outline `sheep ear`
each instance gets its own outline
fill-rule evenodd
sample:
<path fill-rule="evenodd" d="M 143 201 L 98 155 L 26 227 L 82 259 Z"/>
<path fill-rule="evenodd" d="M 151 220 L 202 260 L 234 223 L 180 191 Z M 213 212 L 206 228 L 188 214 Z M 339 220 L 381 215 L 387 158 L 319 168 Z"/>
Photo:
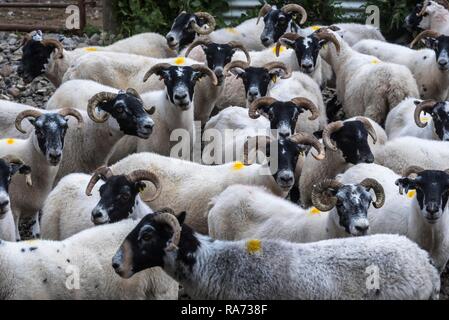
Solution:
<path fill-rule="evenodd" d="M 280 77 L 284 76 L 285 72 L 284 70 L 278 68 L 274 68 L 276 69 L 273 69 L 269 71 L 269 75 L 270 75 L 272 79 L 276 76 L 276 77 Z M 274 83 L 277 80 L 273 80 Z"/>
<path fill-rule="evenodd" d="M 244 73 L 245 75 L 245 71 L 243 69 L 237 68 L 232 68 L 230 71 L 232 74 L 238 77 L 241 77 Z"/>
<path fill-rule="evenodd" d="M 186 216 L 187 213 L 184 211 L 182 212 L 177 215 L 177 219 L 180 225 L 182 226 L 184 224 Z"/>
<path fill-rule="evenodd" d="M 11 168 L 12 170 L 11 175 L 13 175 L 17 173 L 18 172 L 21 174 L 26 175 L 31 173 L 31 167 L 27 165 L 11 163 Z"/>
<path fill-rule="evenodd" d="M 401 193 L 402 195 L 404 190 L 406 194 L 408 191 L 412 189 L 416 189 L 416 185 L 415 185 L 414 181 L 408 178 L 399 178 L 395 183 L 399 188 L 400 195 Z"/>
<path fill-rule="evenodd" d="M 295 47 L 295 41 L 293 40 L 288 39 L 284 38 L 281 38 L 280 41 L 280 43 L 290 48 L 294 49 Z"/>

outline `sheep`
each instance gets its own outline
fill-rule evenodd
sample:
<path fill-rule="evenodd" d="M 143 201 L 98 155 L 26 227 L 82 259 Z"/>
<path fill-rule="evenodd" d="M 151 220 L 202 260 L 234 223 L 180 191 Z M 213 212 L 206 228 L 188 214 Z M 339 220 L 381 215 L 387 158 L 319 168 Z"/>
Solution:
<path fill-rule="evenodd" d="M 109 46 L 103 47 L 93 47 L 81 48 L 70 51 L 65 50 L 60 41 L 53 39 L 43 39 L 41 31 L 35 31 L 31 35 L 27 35 L 24 39 L 22 51 L 23 53 L 19 70 L 19 75 L 23 78 L 25 82 L 30 82 L 39 75 L 44 75 L 57 87 L 61 84 L 65 72 L 81 57 L 90 53 L 100 51 L 128 53 L 138 55 L 148 56 L 156 58 L 165 58 L 174 57 L 175 53 L 168 48 L 163 37 L 155 33 L 147 33 L 139 34 L 129 38 L 121 40 Z"/>
<path fill-rule="evenodd" d="M 337 97 L 341 101 L 346 117 L 350 117 L 362 115 L 370 118 L 380 124 L 383 125 L 389 111 L 396 106 L 407 97 L 419 97 L 419 91 L 415 80 L 409 69 L 404 66 L 390 63 L 381 62 L 376 57 L 362 54 L 355 51 L 336 33 L 329 29 L 321 29 L 320 33 L 327 33 L 336 40 L 320 50 L 321 57 L 331 65 L 336 75 L 336 81 Z"/>
<path fill-rule="evenodd" d="M 372 201 L 371 189 L 376 193 L 376 200 L 372 203 L 376 209 L 382 207 L 385 196 L 382 186 L 373 179 L 366 178 L 360 183 L 346 185 L 330 179 L 321 182 L 314 186 L 313 197 L 316 207 L 303 209 L 288 201 L 275 196 L 258 187 L 235 185 L 229 187 L 210 202 L 208 216 L 209 234 L 213 239 L 232 240 L 241 240 L 253 237 L 267 239 L 280 239 L 291 242 L 305 243 L 337 238 L 366 235 L 369 225 L 367 214 Z M 338 198 L 339 205 L 335 206 Z"/>
<path fill-rule="evenodd" d="M 438 102 L 434 100 L 427 100 L 425 101 L 409 98 L 400 103 L 397 107 L 392 110 L 388 116 L 385 125 L 386 132 L 390 140 L 403 136 L 409 136 L 418 137 L 423 139 L 449 141 L 449 102 Z"/>
<path fill-rule="evenodd" d="M 383 61 L 403 65 L 409 68 L 414 76 L 417 82 L 419 90 L 419 96 L 413 96 L 423 99 L 428 99 L 445 100 L 449 92 L 449 36 L 445 36 L 433 31 L 428 30 L 419 34 L 411 44 L 411 48 L 422 39 L 425 39 L 427 46 L 431 49 L 425 49 L 416 51 L 399 45 L 371 40 L 365 40 L 358 43 L 353 49 L 365 54 L 372 55 Z"/>
<path fill-rule="evenodd" d="M 33 110 L 25 110 L 18 114 L 15 123 L 17 130 L 25 134 L 21 124 L 26 117 L 33 126 L 33 133 L 26 139 L 4 139 L 0 140 L 0 156 L 4 156 L 9 154 L 13 154 L 21 158 L 25 163 L 29 163 L 32 168 L 31 177 L 33 182 L 33 186 L 27 186 L 27 179 L 14 179 L 10 185 L 10 189 L 11 206 L 16 226 L 16 239 L 20 240 L 18 225 L 21 218 L 34 216 L 35 221 L 32 231 L 33 237 L 38 237 L 40 232 L 39 227 L 38 214 L 47 196 L 51 190 L 62 157 L 66 132 L 69 125 L 66 117 L 71 116 L 75 118 L 81 126 L 84 123 L 82 115 L 75 109 L 69 108 L 65 108 L 55 112 L 45 112 Z"/>
<path fill-rule="evenodd" d="M 228 186 L 235 183 L 254 185 L 261 185 L 266 187 L 274 193 L 284 197 L 288 195 L 292 185 L 293 165 L 298 157 L 300 146 L 297 144 L 311 144 L 319 153 L 317 157 L 324 158 L 323 148 L 317 140 L 303 134 L 291 138 L 278 148 L 280 144 L 272 144 L 278 147 L 277 153 L 278 157 L 273 160 L 273 167 L 276 166 L 275 160 L 280 159 L 275 169 L 270 170 L 270 164 L 254 164 L 246 166 L 241 162 L 236 162 L 215 166 L 202 165 L 179 159 L 166 157 L 151 153 L 140 153 L 131 155 L 120 161 L 110 167 L 114 174 L 127 174 L 136 169 L 148 170 L 158 177 L 163 188 L 160 196 L 153 201 L 146 203 L 153 208 L 161 208 L 170 206 L 181 210 L 185 209 L 196 213 L 189 217 L 189 222 L 196 231 L 207 234 L 207 225 L 206 216 L 207 204 L 212 197 L 220 193 Z M 249 144 L 245 151 L 248 156 L 255 144 Z M 245 155 L 245 163 L 248 162 L 249 157 Z M 292 151 L 296 146 L 296 152 Z M 283 149 L 285 153 L 281 154 Z"/>
<path fill-rule="evenodd" d="M 155 186 L 156 192 L 151 198 L 156 198 L 161 190 L 161 186 L 157 177 L 150 172 L 141 170 L 136 170 L 127 175 L 113 175 L 109 168 L 102 166 L 91 175 L 78 173 L 69 175 L 63 178 L 48 196 L 43 206 L 41 222 L 42 226 L 42 239 L 63 240 L 95 225 L 117 222 L 128 218 L 137 220 L 154 211 L 144 203 L 139 194 L 146 186 L 143 181 L 149 181 Z"/>
<path fill-rule="evenodd" d="M 177 279 L 191 297 L 199 299 L 234 299 L 238 300 L 277 299 L 437 299 L 439 294 L 440 280 L 437 270 L 431 264 L 428 254 L 414 243 L 402 236 L 392 235 L 379 235 L 359 238 L 335 239 L 306 244 L 295 244 L 279 240 L 262 240 L 252 239 L 236 241 L 220 241 L 197 234 L 185 222 L 185 212 L 176 217 L 165 211 L 144 217 L 141 221 L 128 235 L 112 260 L 112 265 L 118 275 L 126 279 L 134 276 L 138 272 L 160 266 L 173 278 Z M 374 290 L 366 283 L 367 271 L 375 267 L 382 282 L 381 289 Z"/>
<path fill-rule="evenodd" d="M 152 116 L 155 112 L 155 108 L 150 104 L 145 103 L 140 96 L 134 89 L 120 90 L 101 85 L 92 81 L 80 80 L 66 82 L 57 90 L 48 103 L 47 108 L 52 109 L 58 107 L 77 107 L 85 122 L 84 130 L 69 129 L 66 139 L 67 143 L 65 156 L 62 160 L 55 182 L 56 183 L 67 174 L 74 173 L 89 173 L 104 164 L 115 143 L 125 136 L 143 140 L 151 138 L 157 127 Z M 102 112 L 98 114 L 97 110 Z"/>
<path fill-rule="evenodd" d="M 16 156 L 8 155 L 0 158 L 0 239 L 8 241 L 16 241 L 16 230 L 14 222 L 14 218 L 11 209 L 11 203 L 9 193 L 9 187 L 11 180 L 15 175 L 17 173 L 27 176 L 27 185 L 32 186 L 31 173 L 31 168 L 25 164 L 23 160 Z"/>
<path fill-rule="evenodd" d="M 264 48 L 257 35 L 262 32 L 262 26 L 256 23 L 256 18 L 246 20 L 239 25 L 233 28 L 225 28 L 213 31 L 216 24 L 214 18 L 209 14 L 205 12 L 189 13 L 183 11 L 178 15 L 166 37 L 167 43 L 170 48 L 179 52 L 190 44 L 193 43 L 197 35 L 206 37 L 213 42 L 222 44 L 234 41 L 241 43 L 250 50 L 261 50 Z M 206 25 L 209 28 L 205 29 Z"/>
<path fill-rule="evenodd" d="M 138 275 L 134 280 L 124 280 L 117 276 L 111 267 L 111 258 L 126 236 L 136 225 L 136 221 L 128 219 L 123 221 L 86 230 L 63 241 L 38 240 L 31 242 L 0 242 L 0 253 L 2 264 L 2 271 L 0 275 L 0 295 L 3 299 L 12 300 L 45 299 L 152 299 L 178 299 L 178 284 L 159 268 L 147 271 Z"/>
<path fill-rule="evenodd" d="M 446 141 L 427 140 L 414 137 L 400 137 L 389 141 L 382 146 L 380 146 L 374 150 L 375 163 L 389 168 L 395 172 L 400 174 L 410 166 L 414 165 L 433 170 L 445 170 L 447 166 L 447 160 L 449 156 L 449 147 Z"/>
<path fill-rule="evenodd" d="M 299 181 L 299 189 L 301 204 L 306 208 L 312 205 L 311 198 L 312 186 L 326 179 L 333 179 L 337 174 L 345 171 L 350 165 L 365 162 L 370 163 L 374 162 L 374 146 L 377 142 L 381 146 L 388 140 L 384 130 L 376 123 L 368 118 L 360 117 L 356 117 L 343 121 L 338 121 L 330 124 L 323 130 L 323 141 L 326 148 L 326 158 L 322 161 L 316 161 L 310 154 L 305 158 Z M 368 135 L 372 138 L 372 142 L 368 140 Z"/>
<path fill-rule="evenodd" d="M 414 166 L 408 168 L 400 175 L 385 167 L 374 164 L 361 164 L 353 167 L 337 178 L 343 183 L 352 183 L 368 176 L 374 177 L 384 185 L 386 195 L 384 208 L 378 212 L 368 213 L 370 224 L 369 234 L 380 233 L 389 233 L 405 235 L 410 239 L 414 241 L 422 248 L 429 252 L 431 258 L 438 270 L 442 272 L 449 258 L 449 244 L 447 234 L 449 220 L 446 213 L 447 193 L 449 171 L 429 170 Z M 402 195 L 404 190 L 406 195 Z"/>

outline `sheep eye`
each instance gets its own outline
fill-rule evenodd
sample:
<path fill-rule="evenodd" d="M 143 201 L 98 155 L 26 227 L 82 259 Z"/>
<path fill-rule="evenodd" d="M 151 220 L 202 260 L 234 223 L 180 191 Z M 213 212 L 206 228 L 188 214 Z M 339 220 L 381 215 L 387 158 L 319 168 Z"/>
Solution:
<path fill-rule="evenodd" d="M 121 194 L 120 196 L 120 200 L 126 201 L 130 199 L 130 195 L 128 194 Z"/>
<path fill-rule="evenodd" d="M 117 107 L 116 110 L 118 113 L 123 113 L 124 110 L 123 107 Z"/>
<path fill-rule="evenodd" d="M 147 241 L 147 242 L 151 240 L 152 237 L 151 234 L 147 233 L 144 233 L 141 237 L 141 238 L 143 241 Z"/>

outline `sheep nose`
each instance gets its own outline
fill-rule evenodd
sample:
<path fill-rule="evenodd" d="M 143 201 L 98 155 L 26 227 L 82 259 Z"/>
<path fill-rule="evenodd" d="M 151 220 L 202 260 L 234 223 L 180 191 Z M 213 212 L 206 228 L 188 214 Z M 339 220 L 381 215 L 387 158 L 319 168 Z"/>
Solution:
<path fill-rule="evenodd" d="M 280 178 L 281 182 L 282 182 L 287 185 L 288 184 L 292 184 L 294 179 L 293 176 L 289 175 L 281 175 Z"/>
<path fill-rule="evenodd" d="M 175 42 L 175 39 L 173 35 L 171 34 L 167 34 L 166 37 L 166 39 L 168 43 L 172 43 Z"/>
<path fill-rule="evenodd" d="M 268 45 L 270 41 L 270 38 L 268 37 L 263 37 L 261 40 L 264 45 Z"/>
<path fill-rule="evenodd" d="M 369 226 L 367 225 L 357 225 L 359 226 L 355 226 L 355 228 L 358 232 L 363 233 L 365 233 L 369 228 Z"/>
<path fill-rule="evenodd" d="M 184 100 L 187 96 L 188 95 L 184 93 L 182 94 L 176 94 L 174 95 L 175 99 L 180 100 Z"/>
<path fill-rule="evenodd" d="M 301 64 L 302 68 L 307 69 L 311 69 L 313 66 L 312 62 L 308 61 L 306 62 L 304 62 Z"/>
<path fill-rule="evenodd" d="M 367 163 L 373 163 L 374 161 L 374 155 L 372 154 L 368 154 L 370 155 L 366 155 L 361 158 L 362 162 Z"/>
<path fill-rule="evenodd" d="M 0 208 L 3 209 L 9 205 L 9 200 L 5 200 L 1 202 L 0 203 Z"/>
<path fill-rule="evenodd" d="M 113 261 L 112 266 L 115 270 L 119 268 L 120 266 L 120 264 L 116 262 Z"/>
<path fill-rule="evenodd" d="M 92 216 L 94 219 L 98 219 L 102 217 L 102 213 L 99 211 L 95 210 L 92 212 Z"/>
<path fill-rule="evenodd" d="M 279 131 L 279 135 L 282 139 L 283 137 L 284 139 L 289 137 L 290 136 L 290 132 L 286 131 Z"/>
<path fill-rule="evenodd" d="M 49 153 L 49 157 L 52 162 L 59 162 L 61 158 L 62 154 L 60 151 L 50 151 Z"/>
<path fill-rule="evenodd" d="M 149 124 L 145 124 L 144 127 L 145 129 L 149 130 L 153 128 L 154 124 L 153 124 L 147 123 Z"/>
<path fill-rule="evenodd" d="M 434 203 L 431 203 L 426 206 L 426 211 L 430 214 L 432 215 L 438 212 L 439 211 L 439 207 L 438 204 Z"/>
<path fill-rule="evenodd" d="M 440 59 L 442 60 L 438 61 L 439 65 L 443 67 L 446 67 L 448 65 L 449 61 L 445 59 Z"/>

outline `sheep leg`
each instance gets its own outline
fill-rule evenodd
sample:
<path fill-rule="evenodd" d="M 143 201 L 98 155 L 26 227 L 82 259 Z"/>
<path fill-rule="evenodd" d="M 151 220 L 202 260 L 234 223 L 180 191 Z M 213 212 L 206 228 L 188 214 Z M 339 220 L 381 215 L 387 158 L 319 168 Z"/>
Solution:
<path fill-rule="evenodd" d="M 39 212 L 40 211 L 36 212 L 34 219 L 35 220 L 33 225 L 31 229 L 32 237 L 33 238 L 35 239 L 40 238 L 40 233 L 41 233 L 40 229 L 39 216 Z"/>

